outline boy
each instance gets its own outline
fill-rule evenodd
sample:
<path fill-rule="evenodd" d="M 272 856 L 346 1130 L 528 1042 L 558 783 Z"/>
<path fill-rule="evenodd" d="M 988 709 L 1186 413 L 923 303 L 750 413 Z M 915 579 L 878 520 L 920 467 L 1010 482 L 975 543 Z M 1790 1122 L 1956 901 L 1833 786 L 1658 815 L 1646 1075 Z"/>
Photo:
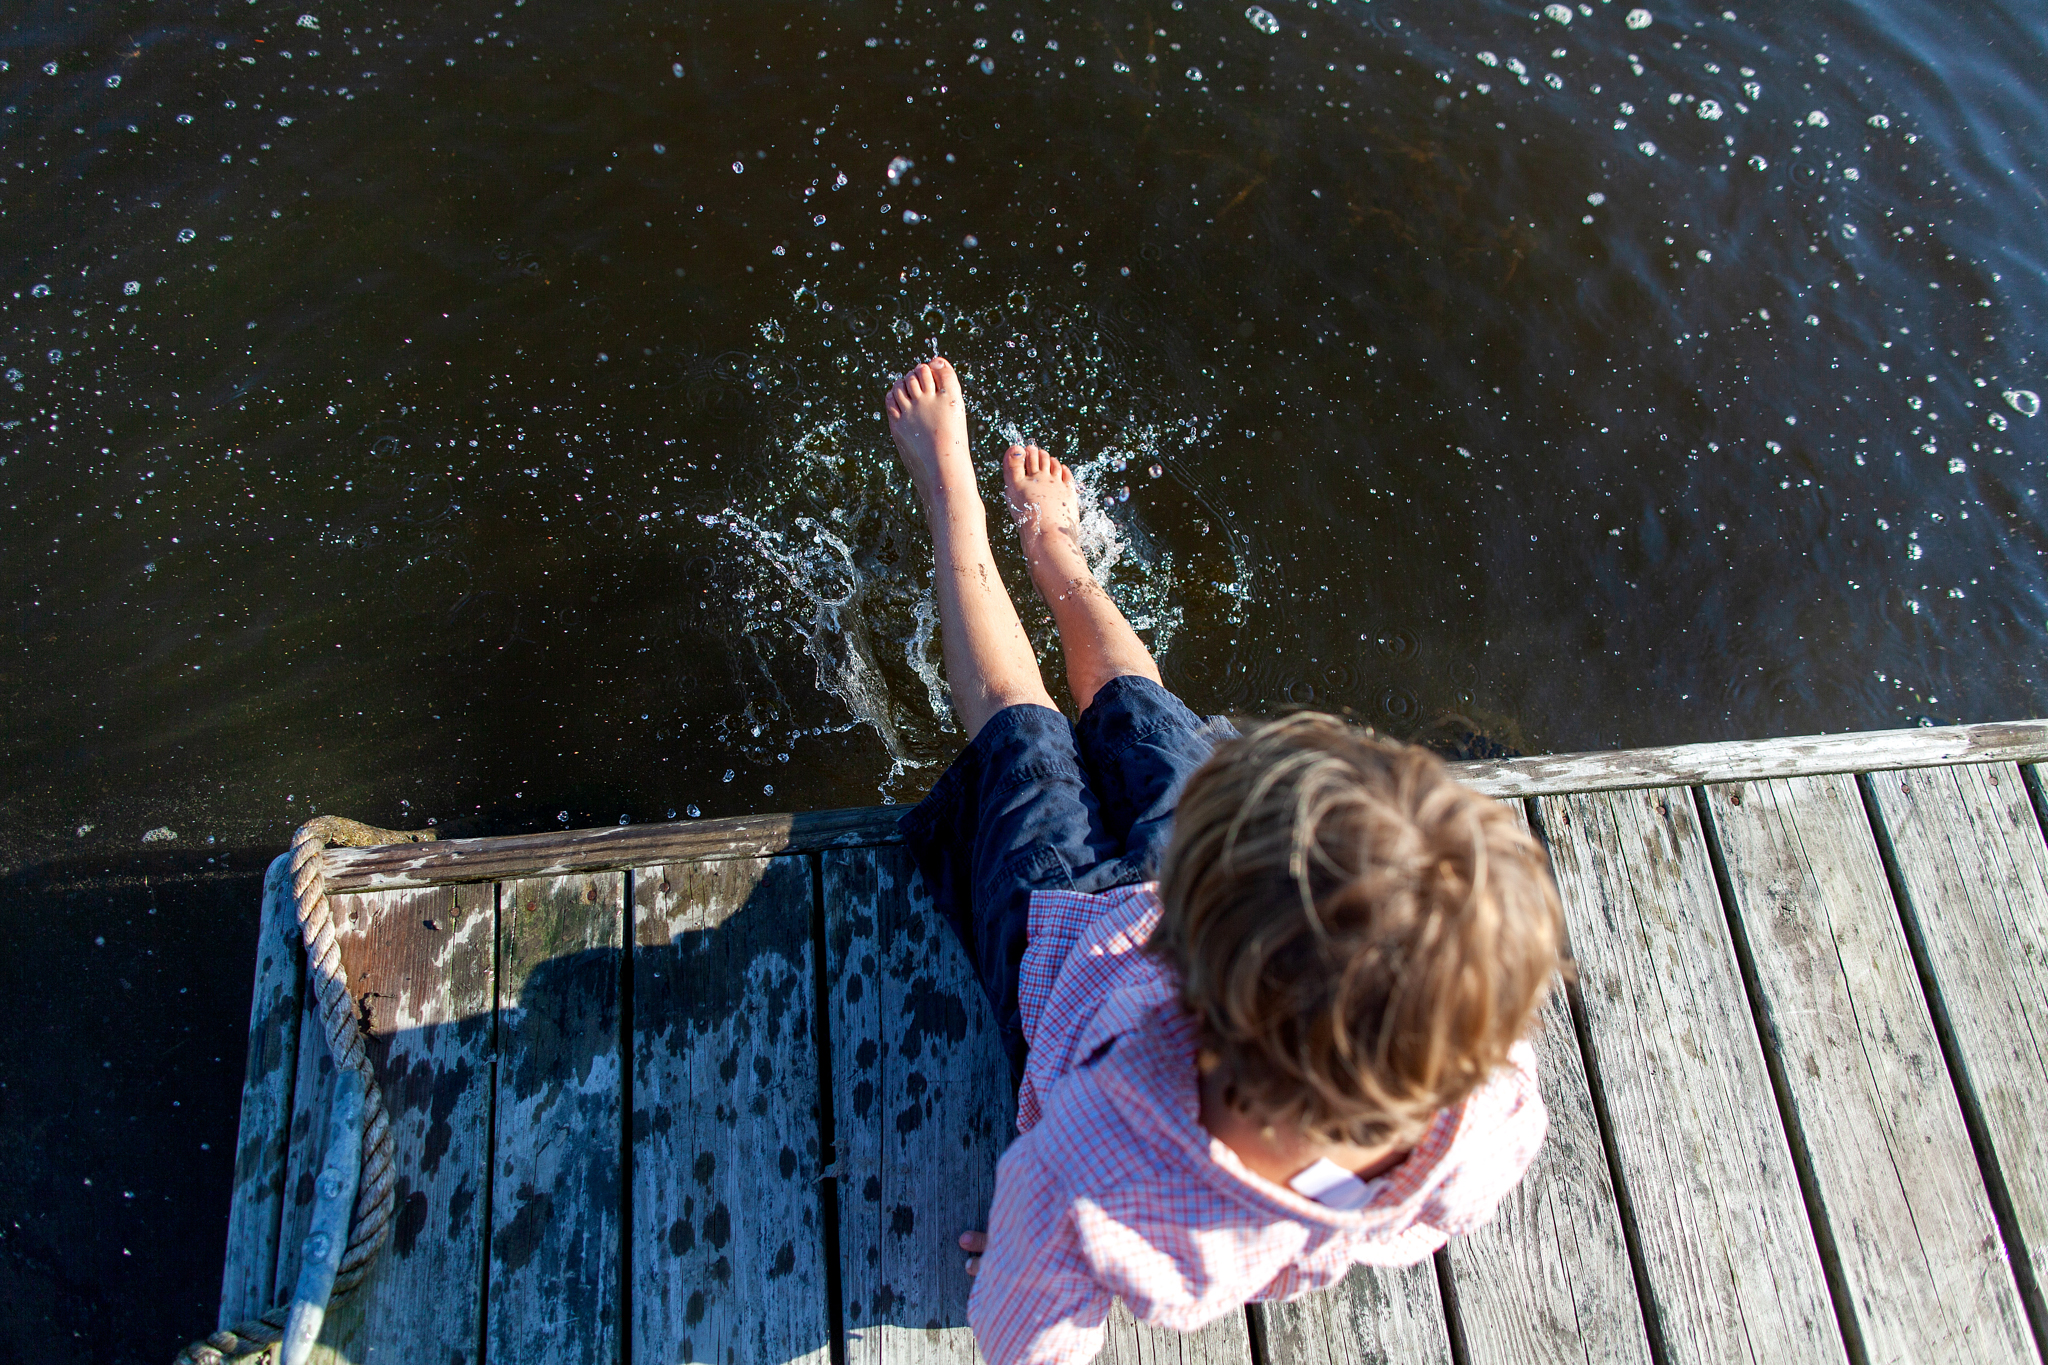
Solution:
<path fill-rule="evenodd" d="M 1093 577 L 1078 545 L 1078 494 L 1069 470 L 1035 446 L 1011 446 L 1002 460 L 1005 489 L 1034 583 L 1054 614 L 1079 723 L 1055 709 L 991 556 L 956 373 L 937 358 L 904 374 L 885 399 L 891 432 L 930 522 L 945 667 L 968 747 L 902 826 L 938 906 L 958 932 L 992 1001 L 1019 1086 L 1018 1139 L 1001 1158 L 989 1230 L 960 1237 L 976 1280 L 968 1308 L 979 1348 L 990 1362 L 1085 1362 L 1099 1351 L 1112 1296 L 1147 1323 L 1191 1331 L 1252 1299 L 1282 1299 L 1339 1282 L 1353 1264 L 1411 1264 L 1486 1220 L 1533 1159 L 1546 1130 L 1527 1033 L 1559 962 L 1562 915 L 1540 851 L 1501 805 L 1458 786 L 1435 757 L 1309 713 L 1236 734 L 1223 722 L 1202 722 L 1162 688 L 1156 664 Z"/>

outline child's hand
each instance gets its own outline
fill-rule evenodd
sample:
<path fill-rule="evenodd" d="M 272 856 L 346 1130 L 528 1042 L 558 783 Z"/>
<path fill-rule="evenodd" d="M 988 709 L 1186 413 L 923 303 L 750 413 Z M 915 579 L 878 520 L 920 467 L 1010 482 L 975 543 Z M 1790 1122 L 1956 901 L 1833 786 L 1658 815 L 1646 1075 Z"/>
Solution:
<path fill-rule="evenodd" d="M 967 1272 L 971 1277 L 978 1274 L 982 1254 L 986 1252 L 988 1242 L 987 1233 L 980 1231 L 969 1231 L 960 1234 L 958 1241 L 961 1248 L 970 1253 L 966 1263 Z"/>

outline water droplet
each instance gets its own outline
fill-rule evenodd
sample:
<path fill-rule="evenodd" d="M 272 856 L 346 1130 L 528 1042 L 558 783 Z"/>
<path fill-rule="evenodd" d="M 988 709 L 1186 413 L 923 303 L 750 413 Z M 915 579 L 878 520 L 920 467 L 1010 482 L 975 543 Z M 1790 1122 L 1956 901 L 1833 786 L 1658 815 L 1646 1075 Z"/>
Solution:
<path fill-rule="evenodd" d="M 2011 390 L 2002 394 L 2006 402 L 2022 415 L 2031 418 L 2037 416 L 2041 409 L 2041 399 L 2036 392 L 2029 390 Z"/>
<path fill-rule="evenodd" d="M 1645 140 L 1639 144 L 1639 149 L 1645 156 L 1655 156 L 1657 153 L 1657 148 L 1655 143 L 1649 140 Z"/>
<path fill-rule="evenodd" d="M 1815 109 L 1808 114 L 1805 121 L 1808 125 L 1816 127 L 1829 127 L 1829 119 L 1825 112 Z"/>
<path fill-rule="evenodd" d="M 673 77 L 680 79 L 684 74 L 684 66 L 680 63 L 674 63 L 671 68 Z"/>
<path fill-rule="evenodd" d="M 1649 11 L 1639 8 L 1630 11 L 1627 15 L 1625 21 L 1627 27 L 1632 30 L 1638 30 L 1648 27 L 1652 22 L 1652 17 Z"/>
<path fill-rule="evenodd" d="M 1573 16 L 1571 9 L 1565 5 L 1557 3 L 1546 5 L 1543 12 L 1545 16 L 1560 24 L 1567 25 L 1571 23 Z"/>
<path fill-rule="evenodd" d="M 1019 28 L 1012 31 L 1011 38 L 1013 42 L 1021 43 L 1026 40 L 1026 35 L 1023 29 Z"/>
<path fill-rule="evenodd" d="M 735 174 L 743 174 L 745 170 L 745 164 L 743 160 L 736 160 L 732 164 L 732 169 Z"/>
<path fill-rule="evenodd" d="M 1889 129 L 1890 121 L 1886 115 L 1880 114 L 1874 114 L 1867 120 L 1869 126 L 1879 129 Z"/>
<path fill-rule="evenodd" d="M 1717 121 L 1723 117 L 1723 107 L 1716 101 L 1711 99 L 1701 100 L 1697 108 L 1697 117 L 1707 121 Z"/>
<path fill-rule="evenodd" d="M 660 155 L 665 154 L 666 149 L 664 144 L 656 143 L 651 146 L 655 154 Z"/>
<path fill-rule="evenodd" d="M 1155 463 L 1150 465 L 1147 472 L 1149 477 L 1155 479 L 1162 477 L 1164 470 L 1161 464 Z"/>
<path fill-rule="evenodd" d="M 112 74 L 107 77 L 105 83 L 108 88 L 118 88 L 121 83 L 122 77 L 118 74 Z"/>
<path fill-rule="evenodd" d="M 48 363 L 55 364 L 61 363 L 63 359 L 63 352 L 59 349 L 51 349 L 47 354 Z"/>
<path fill-rule="evenodd" d="M 985 74 L 992 74 L 995 68 L 995 65 L 992 59 L 984 58 L 979 62 L 979 69 Z"/>
<path fill-rule="evenodd" d="M 45 283 L 36 283 L 30 290 L 31 296 L 38 298 L 47 297 L 51 292 L 49 286 Z"/>
<path fill-rule="evenodd" d="M 1696 251 L 1697 258 L 1703 263 L 1710 262 L 1712 258 L 1712 254 L 1710 250 L 1702 248 Z"/>
<path fill-rule="evenodd" d="M 902 216 L 903 220 L 906 224 L 913 224 L 922 221 L 922 216 L 914 210 L 909 209 L 905 209 Z"/>
<path fill-rule="evenodd" d="M 190 228 L 180 229 L 177 235 L 177 240 L 181 243 L 189 243 L 196 239 L 196 231 Z"/>
<path fill-rule="evenodd" d="M 566 824 L 570 818 L 569 812 L 563 810 L 557 812 L 557 818 L 558 822 Z"/>
<path fill-rule="evenodd" d="M 297 21 L 297 26 L 308 29 L 315 30 L 319 29 L 319 22 L 316 17 L 310 14 L 302 14 Z"/>
<path fill-rule="evenodd" d="M 1269 11 L 1259 5 L 1252 5 L 1245 10 L 1245 18 L 1259 31 L 1268 35 L 1278 34 L 1281 27 L 1280 21 Z"/>
<path fill-rule="evenodd" d="M 888 181 L 891 185 L 897 184 L 904 173 L 914 165 L 913 159 L 900 155 L 895 157 L 889 162 L 885 173 Z"/>
<path fill-rule="evenodd" d="M 49 61 L 42 68 L 44 74 L 51 76 L 55 76 L 59 71 L 58 63 L 54 61 Z"/>
<path fill-rule="evenodd" d="M 1753 170 L 1762 171 L 1767 169 L 1768 163 L 1762 155 L 1753 155 L 1748 158 L 1748 164 Z"/>
<path fill-rule="evenodd" d="M 1201 82 L 1204 78 L 1202 71 L 1197 67 L 1190 66 L 1185 72 L 1186 78 L 1192 82 Z"/>
<path fill-rule="evenodd" d="M 695 819 L 701 817 L 701 809 L 694 803 L 686 806 L 686 813 L 689 818 Z"/>
<path fill-rule="evenodd" d="M 1604 192 L 1596 191 L 1586 195 L 1586 203 L 1597 207 L 1605 203 L 1607 198 Z"/>
<path fill-rule="evenodd" d="M 978 246 L 978 238 L 972 234 L 968 234 L 963 239 L 963 246 L 970 249 Z"/>
<path fill-rule="evenodd" d="M 736 770 L 728 769 L 724 771 L 721 781 L 725 783 L 730 783 L 736 778 Z"/>
<path fill-rule="evenodd" d="M 123 294 L 129 296 L 138 295 L 142 287 L 139 281 L 129 281 L 123 284 Z"/>

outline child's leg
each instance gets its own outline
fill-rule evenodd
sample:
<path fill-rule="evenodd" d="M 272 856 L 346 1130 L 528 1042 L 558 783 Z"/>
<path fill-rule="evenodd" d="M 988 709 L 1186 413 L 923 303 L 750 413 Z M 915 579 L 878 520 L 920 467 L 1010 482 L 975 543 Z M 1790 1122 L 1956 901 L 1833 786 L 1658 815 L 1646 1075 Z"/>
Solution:
<path fill-rule="evenodd" d="M 1053 707 L 1029 641 L 990 553 L 985 510 L 976 487 L 969 452 L 965 414 L 958 377 L 942 357 L 908 371 L 884 398 L 891 434 L 923 504 L 933 539 L 943 658 L 954 709 L 970 741 L 995 714 L 1017 703 Z"/>
<path fill-rule="evenodd" d="M 1075 706 L 1085 712 L 1100 689 L 1114 678 L 1133 675 L 1160 682 L 1157 664 L 1090 571 L 1079 544 L 1079 495 L 1069 469 L 1037 446 L 1011 446 L 1004 456 L 1003 467 L 1006 491 L 1033 580 L 1055 619 Z"/>

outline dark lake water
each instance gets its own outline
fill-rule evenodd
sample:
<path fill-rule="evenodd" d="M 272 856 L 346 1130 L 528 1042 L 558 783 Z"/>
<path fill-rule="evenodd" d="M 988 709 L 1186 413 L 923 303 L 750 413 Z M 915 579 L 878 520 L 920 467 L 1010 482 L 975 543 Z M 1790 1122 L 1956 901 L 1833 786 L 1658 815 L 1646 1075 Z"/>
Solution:
<path fill-rule="evenodd" d="M 230 1141 L 255 868 L 312 809 L 463 834 L 915 799 L 951 755 L 921 529 L 878 411 L 888 378 L 938 348 L 962 369 L 984 471 L 1010 436 L 1031 436 L 1079 466 L 1106 581 L 1160 651 L 1167 680 L 1201 710 L 1337 707 L 1401 735 L 1471 728 L 1528 752 L 2022 717 L 2048 711 L 2044 499 L 2048 13 L 2031 4 L 1555 5 L 1359 0 L 1236 3 L 293 6 L 143 2 L 12 7 L 0 44 L 0 548 L 9 605 L 0 837 L 14 986 L 38 1000 L 77 967 L 95 1004 L 148 999 L 35 1054 L 54 1077 L 136 1030 L 175 1042 L 163 1007 L 214 943 L 214 1042 L 180 1085 L 225 1087 Z M 196 1227 L 225 1208 L 221 1144 L 193 1132 Z M 111 1245 L 89 1274 L 13 1232 L 7 1253 L 85 1282 L 131 1273 Z M 17 1086 L 0 1090 L 11 1148 L 52 1138 Z M 211 1264 L 166 1269 L 161 1301 L 201 1299 Z M 145 1139 L 105 1139 L 113 1175 L 148 1163 Z M 128 1080 L 167 1075 L 148 1050 L 120 1059 Z"/>

